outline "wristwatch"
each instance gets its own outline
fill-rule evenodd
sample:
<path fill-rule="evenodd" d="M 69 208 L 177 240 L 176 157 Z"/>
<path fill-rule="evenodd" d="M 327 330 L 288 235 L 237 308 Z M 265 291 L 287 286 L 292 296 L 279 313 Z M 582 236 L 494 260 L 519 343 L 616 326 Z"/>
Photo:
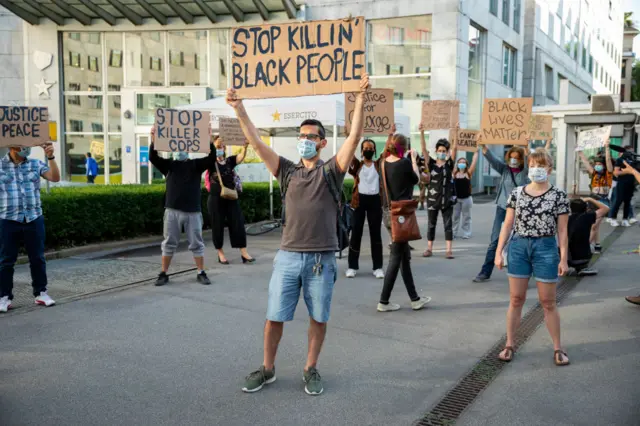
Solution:
<path fill-rule="evenodd" d="M 48 160 L 55 160 L 55 156 L 51 156 L 53 157 L 47 157 Z"/>

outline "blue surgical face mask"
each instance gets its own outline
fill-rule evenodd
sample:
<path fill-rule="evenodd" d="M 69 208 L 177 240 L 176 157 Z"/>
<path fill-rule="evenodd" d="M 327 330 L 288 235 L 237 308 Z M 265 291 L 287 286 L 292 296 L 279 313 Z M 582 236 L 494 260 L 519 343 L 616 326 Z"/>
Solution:
<path fill-rule="evenodd" d="M 25 160 L 31 153 L 31 147 L 21 147 L 19 152 L 16 154 Z"/>
<path fill-rule="evenodd" d="M 186 161 L 189 157 L 187 152 L 174 152 L 173 155 L 173 159 L 177 161 Z"/>
<path fill-rule="evenodd" d="M 316 143 L 308 139 L 303 139 L 298 142 L 297 147 L 298 151 L 300 155 L 303 159 L 308 160 L 316 156 L 317 152 Z"/>
<path fill-rule="evenodd" d="M 528 176 L 531 181 L 537 183 L 542 183 L 547 181 L 548 180 L 548 176 L 547 169 L 543 167 L 530 167 L 529 170 Z"/>
<path fill-rule="evenodd" d="M 601 173 L 602 173 L 604 169 L 603 165 L 595 165 L 594 168 L 596 172 Z"/>
<path fill-rule="evenodd" d="M 224 149 L 216 149 L 216 153 L 217 157 L 224 157 L 225 153 Z"/>
<path fill-rule="evenodd" d="M 446 160 L 447 156 L 447 154 L 446 153 L 438 152 L 436 155 L 436 157 L 437 159 L 442 161 Z"/>
<path fill-rule="evenodd" d="M 462 170 L 466 169 L 466 163 L 458 163 L 457 165 L 458 169 Z"/>

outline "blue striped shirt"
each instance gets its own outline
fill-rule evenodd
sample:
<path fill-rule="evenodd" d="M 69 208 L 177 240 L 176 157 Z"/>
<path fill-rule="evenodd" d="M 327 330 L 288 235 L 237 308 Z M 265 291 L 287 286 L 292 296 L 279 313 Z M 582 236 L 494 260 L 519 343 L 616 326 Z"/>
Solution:
<path fill-rule="evenodd" d="M 0 219 L 4 219 L 21 222 L 31 222 L 38 218 L 43 214 L 41 205 L 40 192 L 40 177 L 49 170 L 49 166 L 39 160 L 29 159 L 19 164 L 15 164 L 8 154 L 0 160 Z"/>

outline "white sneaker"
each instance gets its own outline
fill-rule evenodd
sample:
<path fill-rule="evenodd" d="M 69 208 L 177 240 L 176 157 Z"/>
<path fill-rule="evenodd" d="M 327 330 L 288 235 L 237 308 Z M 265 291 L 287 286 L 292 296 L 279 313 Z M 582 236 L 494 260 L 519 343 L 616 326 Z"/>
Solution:
<path fill-rule="evenodd" d="M 46 293 L 48 292 L 41 292 L 40 295 L 35 298 L 35 304 L 42 305 L 48 307 L 54 305 L 55 305 L 55 301 Z"/>
<path fill-rule="evenodd" d="M 352 269 L 347 269 L 346 273 L 345 274 L 346 278 L 355 278 L 356 276 L 356 270 Z"/>
<path fill-rule="evenodd" d="M 6 313 L 11 307 L 11 300 L 9 300 L 9 296 L 5 296 L 1 298 L 0 299 L 0 313 Z"/>
<path fill-rule="evenodd" d="M 622 221 L 622 226 L 625 227 L 629 227 L 631 226 L 630 221 L 625 219 L 625 220 Z"/>
<path fill-rule="evenodd" d="M 618 220 L 614 219 L 613 218 L 610 222 L 611 226 L 614 227 L 618 227 L 620 226 L 620 222 Z"/>
<path fill-rule="evenodd" d="M 393 303 L 389 303 L 385 305 L 380 303 L 378 303 L 377 307 L 377 311 L 380 312 L 389 312 L 396 311 L 400 309 L 400 305 Z"/>
<path fill-rule="evenodd" d="M 629 223 L 632 224 L 634 224 L 638 222 L 638 219 L 634 217 L 633 217 L 629 219 Z"/>
<path fill-rule="evenodd" d="M 431 297 L 422 297 L 417 301 L 412 301 L 411 304 L 413 310 L 419 310 L 423 308 L 425 306 L 431 301 Z"/>
<path fill-rule="evenodd" d="M 373 275 L 374 275 L 376 279 L 384 279 L 385 275 L 385 272 L 381 269 L 377 269 L 373 271 Z"/>

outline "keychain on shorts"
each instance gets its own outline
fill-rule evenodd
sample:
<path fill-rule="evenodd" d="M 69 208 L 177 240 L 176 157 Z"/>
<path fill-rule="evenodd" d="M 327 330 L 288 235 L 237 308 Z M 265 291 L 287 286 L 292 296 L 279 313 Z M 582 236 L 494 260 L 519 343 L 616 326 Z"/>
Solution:
<path fill-rule="evenodd" d="M 322 274 L 323 266 L 321 262 L 322 258 L 323 257 L 319 254 L 316 254 L 315 259 L 316 262 L 313 267 L 313 273 L 319 276 Z"/>

